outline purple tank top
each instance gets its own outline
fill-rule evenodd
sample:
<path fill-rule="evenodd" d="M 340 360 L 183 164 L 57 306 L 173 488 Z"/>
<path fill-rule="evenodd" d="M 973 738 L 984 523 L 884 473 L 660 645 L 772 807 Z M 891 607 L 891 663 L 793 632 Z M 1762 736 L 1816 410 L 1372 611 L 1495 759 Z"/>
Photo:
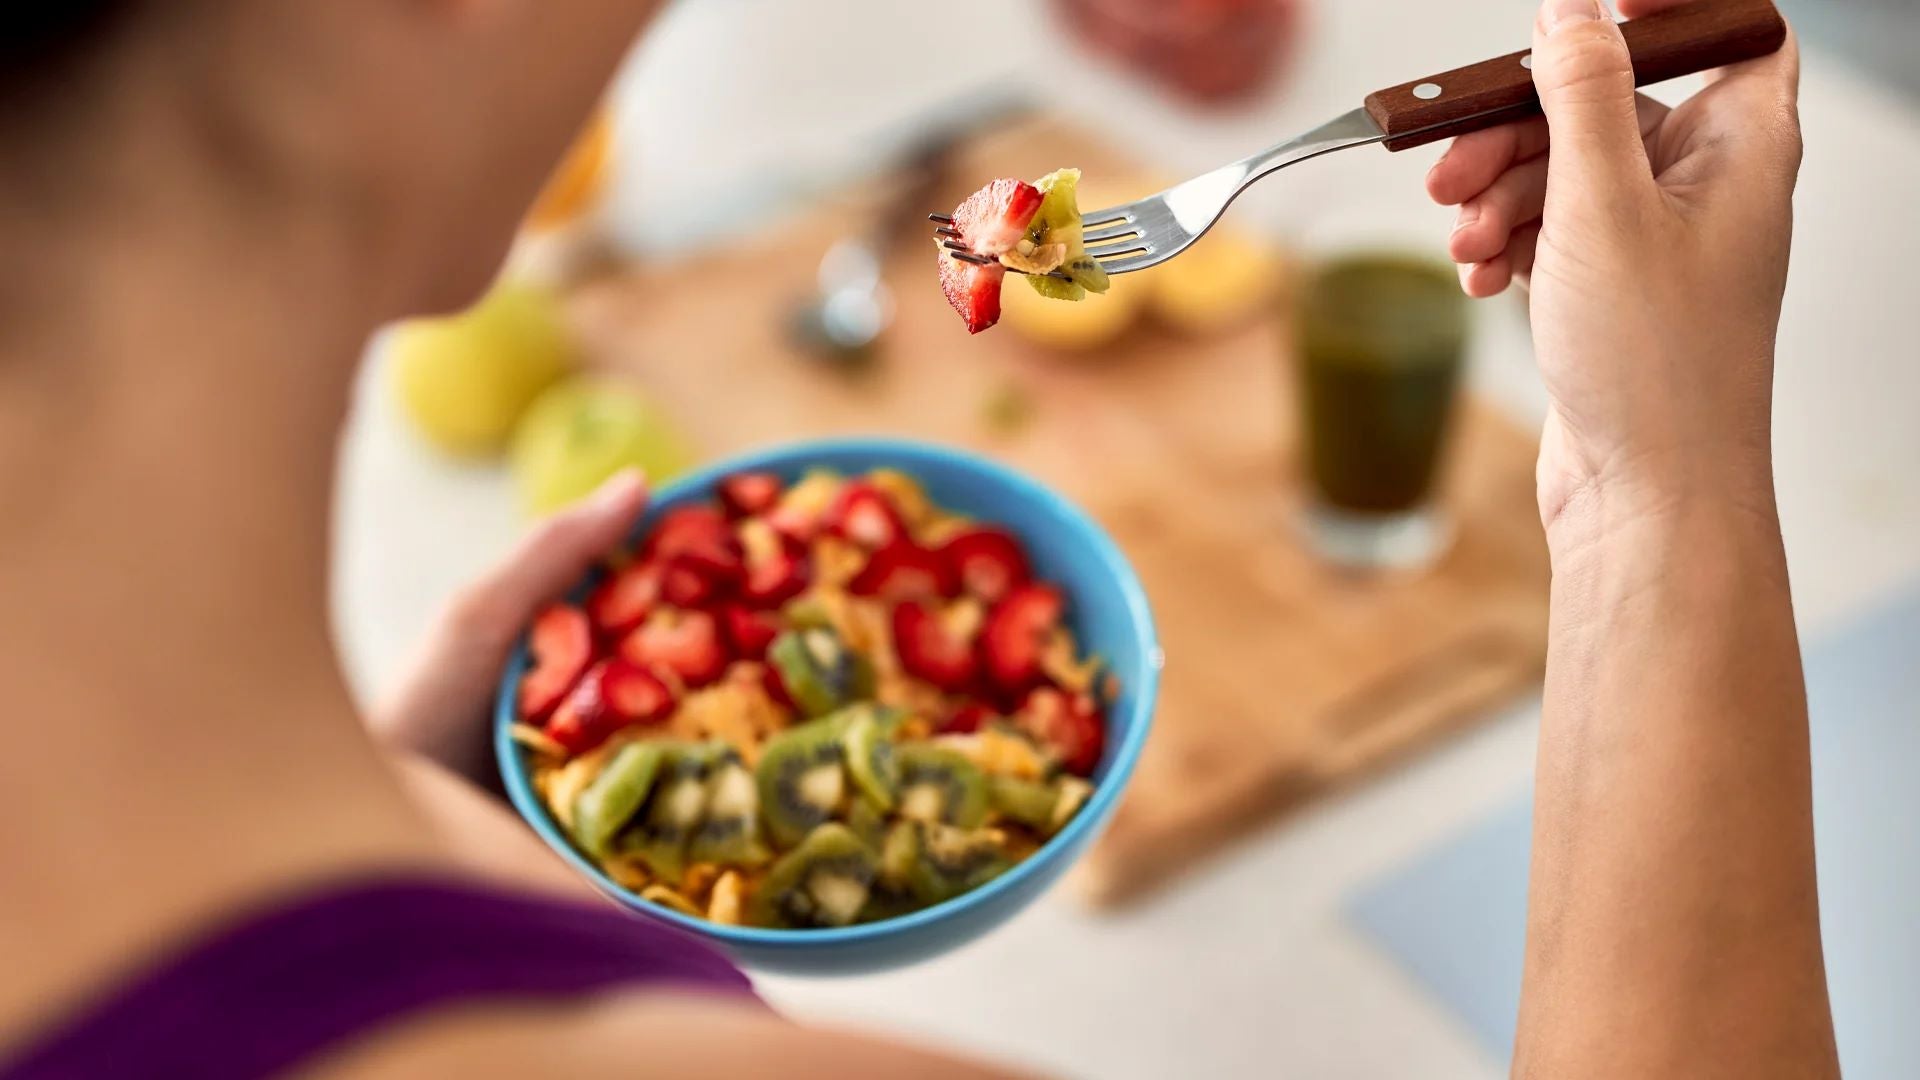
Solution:
<path fill-rule="evenodd" d="M 341 887 L 254 914 L 195 942 L 117 987 L 26 1046 L 0 1055 L 0 1080 L 175 1080 L 255 1080 L 306 1064 L 330 1048 L 388 1024 L 437 1007 L 479 1002 L 554 1000 L 642 986 L 669 986 L 752 997 L 750 981 L 723 956 L 690 935 L 609 907 L 493 891 L 477 886 L 419 878 Z"/>

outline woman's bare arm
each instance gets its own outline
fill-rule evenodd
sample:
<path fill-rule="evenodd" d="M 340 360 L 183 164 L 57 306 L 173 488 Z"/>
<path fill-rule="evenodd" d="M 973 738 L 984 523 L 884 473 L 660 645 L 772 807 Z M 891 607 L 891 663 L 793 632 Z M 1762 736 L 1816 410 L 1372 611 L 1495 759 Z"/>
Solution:
<path fill-rule="evenodd" d="M 1553 527 L 1554 583 L 1548 681 L 1538 763 L 1526 971 L 1514 1072 L 1523 1076 L 1806 1076 L 1835 1074 L 1816 902 L 1806 705 L 1778 525 L 1770 509 L 1693 500 L 1642 513 L 1593 501 L 1564 509 Z"/>
<path fill-rule="evenodd" d="M 1621 34 L 1595 0 L 1546 0 L 1536 24 L 1532 65 L 1546 119 L 1460 138 L 1427 181 L 1436 200 L 1462 206 L 1451 247 L 1468 293 L 1489 296 L 1516 279 L 1531 283 L 1534 339 L 1551 402 L 1539 463 L 1539 494 L 1555 571 L 1546 693 L 1538 766 L 1527 954 L 1514 1072 L 1523 1077 L 1799 1077 L 1837 1075 L 1816 904 L 1806 704 L 1771 476 L 1771 381 L 1801 142 L 1796 114 L 1797 56 L 1791 34 L 1779 54 L 1714 73 L 1706 89 L 1673 109 L 1637 96 Z M 1678 0 L 1620 0 L 1625 15 L 1646 15 Z"/>

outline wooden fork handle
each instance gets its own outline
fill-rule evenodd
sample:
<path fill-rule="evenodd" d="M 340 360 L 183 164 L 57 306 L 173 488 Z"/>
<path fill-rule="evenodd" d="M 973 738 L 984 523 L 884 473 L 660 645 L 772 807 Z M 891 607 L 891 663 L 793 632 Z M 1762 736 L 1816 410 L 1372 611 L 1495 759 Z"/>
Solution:
<path fill-rule="evenodd" d="M 1387 136 L 1385 148 L 1397 151 L 1539 114 L 1540 106 L 1533 85 L 1529 51 L 1521 51 L 1371 93 L 1365 100 L 1366 110 Z M 1636 85 L 1644 86 L 1770 54 L 1784 44 L 1786 25 L 1770 0 L 1698 0 L 1621 24 L 1631 56 Z"/>

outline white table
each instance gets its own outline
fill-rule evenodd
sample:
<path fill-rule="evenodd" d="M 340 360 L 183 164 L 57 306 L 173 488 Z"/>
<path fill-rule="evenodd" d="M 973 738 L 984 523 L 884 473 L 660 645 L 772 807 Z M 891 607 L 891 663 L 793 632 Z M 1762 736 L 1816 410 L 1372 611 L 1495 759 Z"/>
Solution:
<path fill-rule="evenodd" d="M 769 995 L 787 1012 L 969 1049 L 1077 1077 L 1494 1077 L 1499 1070 L 1401 972 L 1343 925 L 1338 908 L 1347 892 L 1509 796 L 1529 775 L 1537 707 L 1525 704 L 1402 771 L 1266 832 L 1155 903 L 1117 917 L 1090 916 L 1065 894 L 1052 896 L 983 942 L 912 970 L 845 981 L 763 980 Z M 1525 0 L 1466 0 L 1446 5 L 1357 0 L 1317 3 L 1307 58 L 1269 109 L 1231 119 L 1194 120 L 1053 52 L 1058 42 L 1029 28 L 1036 5 L 1017 0 L 901 4 L 898 0 L 700 0 L 676 6 L 621 86 L 621 137 L 638 154 L 614 211 L 619 231 L 658 250 L 698 238 L 701 194 L 769 163 L 824 176 L 838 167 L 851 143 L 983 82 L 1046 71 L 1061 104 L 1178 171 L 1233 157 L 1354 104 L 1367 90 L 1523 43 L 1531 7 Z M 1827 56 L 1809 56 L 1802 103 L 1807 140 L 1792 279 L 1781 336 L 1776 425 L 1780 498 L 1802 627 L 1815 634 L 1920 574 L 1920 351 L 1912 337 L 1920 232 L 1920 116 Z M 336 603 L 347 667 L 364 693 L 386 686 L 434 609 L 456 585 L 501 553 L 520 529 L 503 476 L 493 469 L 448 465 L 412 444 L 370 374 L 343 450 Z M 1270 180 L 1236 208 L 1236 221 L 1292 233 L 1327 215 L 1366 214 L 1443 237 L 1449 214 L 1422 203 L 1417 181 L 1434 153 L 1357 151 Z M 1484 305 L 1474 381 L 1523 415 L 1538 415 L 1539 393 L 1517 304 Z"/>

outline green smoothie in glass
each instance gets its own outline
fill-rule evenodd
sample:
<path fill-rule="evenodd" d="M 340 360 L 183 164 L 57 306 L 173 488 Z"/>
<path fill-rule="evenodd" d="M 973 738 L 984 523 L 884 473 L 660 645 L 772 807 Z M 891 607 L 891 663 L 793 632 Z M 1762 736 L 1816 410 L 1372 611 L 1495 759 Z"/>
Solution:
<path fill-rule="evenodd" d="M 1435 477 L 1453 410 L 1466 339 L 1466 306 L 1451 268 L 1418 256 L 1388 252 L 1345 254 L 1322 263 L 1308 280 L 1299 309 L 1299 391 L 1303 414 L 1303 455 L 1315 502 L 1309 511 L 1308 529 L 1317 546 L 1338 562 L 1363 565 L 1408 566 L 1431 562 L 1443 544 L 1444 530 L 1430 505 Z"/>

